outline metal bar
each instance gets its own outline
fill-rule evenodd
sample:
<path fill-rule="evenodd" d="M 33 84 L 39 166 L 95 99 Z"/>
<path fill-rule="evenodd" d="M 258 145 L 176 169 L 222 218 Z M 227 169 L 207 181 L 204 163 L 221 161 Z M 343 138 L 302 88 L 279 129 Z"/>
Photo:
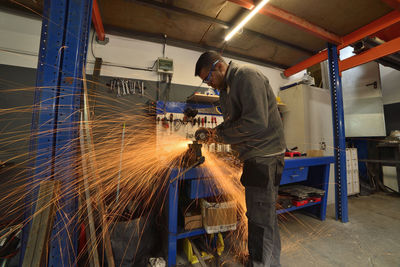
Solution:
<path fill-rule="evenodd" d="M 100 77 L 101 67 L 103 62 L 102 58 L 95 57 L 95 61 L 94 68 L 92 78 L 92 82 L 88 92 L 89 104 L 89 117 L 90 119 L 94 119 L 95 114 L 96 100 L 98 93 L 97 91 L 100 84 L 99 79 L 100 81 Z"/>
<path fill-rule="evenodd" d="M 61 59 L 63 52 L 63 28 L 66 18 L 66 0 L 58 1 L 45 0 L 43 6 L 43 16 L 36 80 L 36 84 L 33 109 L 30 142 L 30 164 L 32 168 L 27 184 L 26 206 L 24 215 L 26 224 L 23 229 L 20 259 L 20 267 L 22 264 L 25 253 L 32 219 L 35 208 L 35 201 L 37 198 L 39 185 L 41 181 L 51 179 L 55 170 L 53 165 L 54 157 L 55 114 L 56 108 L 57 94 L 60 74 L 59 70 Z"/>
<path fill-rule="evenodd" d="M 51 180 L 40 182 L 39 193 L 36 202 L 35 215 L 32 220 L 32 226 L 29 235 L 28 243 L 22 267 L 40 267 L 47 257 L 50 232 L 53 225 L 55 208 L 57 205 L 57 196 L 59 185 L 58 181 Z"/>
<path fill-rule="evenodd" d="M 343 99 L 341 78 L 339 74 L 337 46 L 332 44 L 328 44 L 329 77 L 330 82 L 332 109 L 332 113 L 333 131 L 334 141 L 335 173 L 335 195 L 336 215 L 336 219 L 339 219 L 343 222 L 348 222 L 347 187 L 346 159 L 345 140 L 345 129 L 344 120 Z"/>
<path fill-rule="evenodd" d="M 93 0 L 92 13 L 92 19 L 93 23 L 97 36 L 98 40 L 103 41 L 105 40 L 105 34 L 103 25 L 99 8 L 97 0 Z"/>
<path fill-rule="evenodd" d="M 90 109 L 88 97 L 87 82 L 85 69 L 84 67 L 82 71 L 83 89 L 83 106 L 83 115 L 84 123 L 83 123 L 87 146 L 87 150 L 89 154 L 88 159 L 88 164 L 90 172 L 90 176 L 96 181 L 100 180 L 97 169 L 96 154 L 94 149 L 93 140 L 93 136 L 90 126 L 89 128 Z M 98 186 L 94 185 L 92 189 L 96 192 L 96 196 L 95 201 L 97 203 L 98 211 L 97 213 L 101 220 L 102 227 L 101 231 L 103 244 L 102 249 L 102 256 L 106 255 L 108 267 L 114 267 L 115 265 L 111 244 L 110 236 L 105 213 L 106 209 L 103 202 L 103 199 L 100 199 L 99 194 L 100 190 Z M 102 257 L 101 265 L 104 266 L 104 257 Z"/>
<path fill-rule="evenodd" d="M 81 112 L 80 125 L 80 132 L 79 136 L 81 153 L 82 161 L 82 171 L 84 190 L 85 193 L 83 198 L 86 205 L 87 221 L 89 236 L 87 243 L 88 243 L 87 249 L 90 260 L 91 265 L 93 264 L 94 267 L 99 267 L 100 265 L 97 246 L 98 246 L 96 239 L 96 231 L 92 205 L 92 199 L 90 193 L 88 167 L 88 159 L 89 153 L 86 148 L 85 142 L 85 138 L 83 122 L 83 116 Z"/>
<path fill-rule="evenodd" d="M 386 15 L 370 23 L 351 33 L 347 35 L 342 37 L 343 43 L 337 47 L 339 50 L 351 44 L 377 32 L 390 26 L 400 21 L 400 11 L 392 11 Z M 321 53 L 313 56 L 308 59 L 289 68 L 285 70 L 284 75 L 288 77 L 305 69 L 325 60 L 328 58 L 327 53 L 322 56 Z"/>
<path fill-rule="evenodd" d="M 339 63 L 339 71 L 341 72 L 366 63 L 397 52 L 400 51 L 400 37 L 397 38 L 370 49 L 360 54 L 351 57 L 344 60 Z"/>
<path fill-rule="evenodd" d="M 149 0 L 135 0 L 134 3 L 143 5 L 165 11 L 183 15 L 187 15 L 202 21 L 209 23 L 213 23 L 222 26 L 225 30 L 234 26 L 234 25 L 230 23 L 214 18 L 204 15 L 188 10 L 171 5 Z M 256 37 L 267 40 L 281 46 L 284 46 L 311 55 L 315 52 L 310 50 L 276 38 L 254 31 L 247 29 L 243 29 L 244 34 L 254 35 Z"/>
<path fill-rule="evenodd" d="M 261 14 L 266 15 L 278 20 L 296 27 L 312 34 L 322 39 L 332 43 L 339 44 L 343 42 L 340 36 L 326 30 L 321 27 L 310 22 L 291 13 L 276 7 L 270 4 L 266 4 L 259 12 Z M 227 0 L 230 2 L 240 5 L 240 6 L 250 10 L 254 7 L 254 1 L 250 0 Z"/>

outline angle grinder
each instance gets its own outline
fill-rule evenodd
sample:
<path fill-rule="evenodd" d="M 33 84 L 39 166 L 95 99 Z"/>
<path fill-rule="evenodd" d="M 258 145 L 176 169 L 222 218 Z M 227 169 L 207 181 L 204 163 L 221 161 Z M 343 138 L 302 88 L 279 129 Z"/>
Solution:
<path fill-rule="evenodd" d="M 209 141 L 212 136 L 212 130 L 210 128 L 206 128 L 202 127 L 203 128 L 199 128 L 195 133 L 195 137 L 196 141 L 197 141 L 201 142 L 206 143 Z"/>

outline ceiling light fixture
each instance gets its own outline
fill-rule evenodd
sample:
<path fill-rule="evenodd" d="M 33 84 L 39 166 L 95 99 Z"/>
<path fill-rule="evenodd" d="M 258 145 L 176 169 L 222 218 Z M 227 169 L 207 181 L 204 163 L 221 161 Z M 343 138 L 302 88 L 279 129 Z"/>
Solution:
<path fill-rule="evenodd" d="M 225 38 L 225 41 L 229 41 L 237 32 L 240 29 L 259 11 L 262 7 L 264 7 L 267 2 L 269 2 L 269 0 L 263 0 L 237 25 Z"/>

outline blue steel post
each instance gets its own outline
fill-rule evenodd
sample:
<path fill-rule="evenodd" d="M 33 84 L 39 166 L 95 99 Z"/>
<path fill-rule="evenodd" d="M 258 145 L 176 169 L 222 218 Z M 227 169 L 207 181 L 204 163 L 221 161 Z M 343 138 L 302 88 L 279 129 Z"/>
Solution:
<path fill-rule="evenodd" d="M 335 195 L 336 215 L 336 219 L 339 219 L 343 222 L 348 222 L 347 184 L 345 140 L 345 129 L 344 122 L 343 99 L 341 78 L 339 74 L 338 59 L 337 46 L 332 44 L 328 44 L 328 53 L 329 73 L 330 87 L 331 91 L 332 113 L 334 143 L 335 171 Z"/>
<path fill-rule="evenodd" d="M 68 6 L 67 19 L 65 27 L 64 50 L 60 76 L 60 83 L 58 101 L 58 109 L 56 121 L 57 135 L 55 142 L 55 179 L 60 180 L 61 188 L 61 197 L 59 200 L 59 209 L 57 209 L 56 218 L 52 233 L 51 247 L 49 258 L 49 266 L 75 266 L 77 253 L 77 235 L 78 231 L 77 222 L 78 199 L 77 182 L 77 176 L 75 162 L 77 157 L 79 125 L 79 116 L 82 88 L 82 73 L 83 67 L 86 62 L 86 54 L 90 28 L 92 0 L 68 0 Z"/>
<path fill-rule="evenodd" d="M 75 266 L 77 253 L 77 177 L 75 163 L 77 149 L 78 125 L 82 83 L 82 68 L 85 64 L 91 17 L 92 0 L 45 0 L 43 7 L 43 17 L 36 86 L 30 145 L 30 154 L 33 170 L 30 178 L 26 206 L 25 218 L 28 223 L 34 211 L 34 206 L 40 181 L 48 179 L 56 179 L 60 181 L 61 189 L 56 217 L 50 239 L 51 243 L 49 250 L 48 266 Z M 30 223 L 24 226 L 20 263 L 22 263 L 28 239 Z"/>
<path fill-rule="evenodd" d="M 63 44 L 63 28 L 66 18 L 67 0 L 62 1 L 45 1 L 43 8 L 43 16 L 40 45 L 37 69 L 36 85 L 33 109 L 30 143 L 30 151 L 29 155 L 31 170 L 27 185 L 27 190 L 25 214 L 25 225 L 23 229 L 20 262 L 22 263 L 25 252 L 28 239 L 31 222 L 35 207 L 35 201 L 37 198 L 39 182 L 53 178 L 54 170 L 54 147 L 56 106 L 59 78 L 59 70 L 61 62 L 62 52 L 60 49 Z"/>

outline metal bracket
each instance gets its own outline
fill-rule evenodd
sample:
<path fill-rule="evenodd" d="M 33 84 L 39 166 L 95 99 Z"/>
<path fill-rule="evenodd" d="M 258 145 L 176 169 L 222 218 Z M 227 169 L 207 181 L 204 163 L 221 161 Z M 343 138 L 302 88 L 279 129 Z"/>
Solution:
<path fill-rule="evenodd" d="M 97 43 L 103 45 L 105 45 L 109 43 L 109 38 L 107 37 L 106 36 L 104 40 L 102 40 L 98 39 L 98 37 L 96 34 L 95 38 Z"/>

